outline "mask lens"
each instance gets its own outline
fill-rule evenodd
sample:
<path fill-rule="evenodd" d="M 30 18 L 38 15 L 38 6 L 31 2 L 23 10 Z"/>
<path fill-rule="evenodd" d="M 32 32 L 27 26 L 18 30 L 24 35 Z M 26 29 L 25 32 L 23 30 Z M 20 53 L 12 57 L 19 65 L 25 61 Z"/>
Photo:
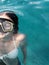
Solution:
<path fill-rule="evenodd" d="M 12 28 L 10 26 L 11 24 L 7 22 L 3 22 L 3 25 L 2 23 L 4 30 L 10 30 Z"/>
<path fill-rule="evenodd" d="M 4 32 L 12 31 L 13 27 L 13 23 L 9 22 L 10 21 L 6 21 L 2 23 L 2 28 Z"/>

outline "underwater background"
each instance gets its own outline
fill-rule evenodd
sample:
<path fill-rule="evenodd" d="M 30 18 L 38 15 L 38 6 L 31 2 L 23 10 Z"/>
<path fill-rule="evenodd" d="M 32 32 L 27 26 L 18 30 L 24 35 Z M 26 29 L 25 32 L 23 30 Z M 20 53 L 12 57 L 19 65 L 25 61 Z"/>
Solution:
<path fill-rule="evenodd" d="M 0 12 L 4 10 L 12 10 L 16 13 L 19 18 L 19 31 L 20 33 L 24 33 L 25 34 L 27 38 L 26 37 L 27 43 L 27 54 L 26 65 L 49 65 L 49 0 L 0 0 Z"/>

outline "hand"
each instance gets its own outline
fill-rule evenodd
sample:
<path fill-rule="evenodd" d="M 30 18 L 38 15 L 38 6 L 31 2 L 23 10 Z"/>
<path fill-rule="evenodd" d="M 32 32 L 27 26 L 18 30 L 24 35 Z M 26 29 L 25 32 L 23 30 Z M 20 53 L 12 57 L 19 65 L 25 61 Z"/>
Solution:
<path fill-rule="evenodd" d="M 23 60 L 23 64 L 26 65 L 26 60 Z"/>

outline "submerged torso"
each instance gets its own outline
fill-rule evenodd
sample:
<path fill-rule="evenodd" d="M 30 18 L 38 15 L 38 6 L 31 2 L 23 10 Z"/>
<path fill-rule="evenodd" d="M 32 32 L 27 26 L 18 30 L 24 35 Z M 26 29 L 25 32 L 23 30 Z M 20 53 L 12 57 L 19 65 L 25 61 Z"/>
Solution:
<path fill-rule="evenodd" d="M 7 63 L 8 65 L 17 65 L 18 62 L 19 62 L 19 59 L 18 58 L 19 49 L 20 49 L 21 42 L 23 41 L 19 42 L 20 44 L 18 44 L 16 45 L 16 43 L 14 39 L 13 45 L 12 44 L 11 45 L 9 45 L 9 48 L 8 45 L 7 46 L 8 48 L 7 49 L 9 49 L 8 51 L 11 51 L 7 53 L 0 56 L 0 59 L 2 59 L 5 63 Z M 10 47 L 12 50 L 10 50 Z M 19 55 L 21 55 L 20 53 Z M 17 46 L 18 46 L 18 47 Z M 11 47 L 12 47 L 12 48 Z"/>
<path fill-rule="evenodd" d="M 2 46 L 0 43 L 0 56 L 7 54 L 13 50 L 14 49 L 15 49 L 14 45 L 12 44 L 4 44 L 3 42 Z"/>
<path fill-rule="evenodd" d="M 6 56 L 6 57 L 11 58 L 15 58 L 18 54 L 18 47 L 16 45 L 16 41 L 13 37 L 12 43 L 7 43 L 9 44 L 5 43 L 7 44 L 3 43 L 2 46 L 0 42 L 0 44 L 1 48 L 0 46 L 0 50 L 1 54 L 0 52 L 0 58 L 2 58 Z"/>
<path fill-rule="evenodd" d="M 0 55 L 0 59 L 2 59 L 4 62 L 7 63 L 7 65 L 17 65 L 18 62 L 19 62 L 19 59 L 18 59 L 18 52 L 19 52 L 20 45 L 22 41 L 18 43 L 17 42 L 15 42 L 15 39 L 14 42 L 10 44 L 9 42 L 8 44 L 4 44 L 4 47 L 2 46 L 0 49 L 3 49 L 1 50 L 1 53 L 0 53 L 1 55 Z M 16 45 L 16 43 L 18 44 Z M 18 47 L 17 46 L 18 46 Z M 20 55 L 21 55 L 21 54 Z M 16 63 L 16 64 L 15 64 Z"/>

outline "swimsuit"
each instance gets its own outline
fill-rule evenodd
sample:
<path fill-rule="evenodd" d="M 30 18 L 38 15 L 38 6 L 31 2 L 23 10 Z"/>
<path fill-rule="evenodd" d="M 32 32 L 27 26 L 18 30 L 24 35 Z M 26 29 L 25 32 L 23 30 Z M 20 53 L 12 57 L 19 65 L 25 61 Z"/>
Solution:
<path fill-rule="evenodd" d="M 21 65 L 19 60 L 18 57 L 18 48 L 16 48 L 15 41 L 13 41 L 15 46 L 15 49 L 14 49 L 10 52 L 9 53 L 2 56 L 0 56 L 0 59 L 4 61 L 3 62 L 7 65 Z"/>
<path fill-rule="evenodd" d="M 0 56 L 0 60 L 1 58 L 3 61 L 3 57 L 7 57 L 11 59 L 14 59 L 18 54 L 18 49 L 17 48 L 13 50 L 7 54 L 6 54 L 2 56 Z"/>

